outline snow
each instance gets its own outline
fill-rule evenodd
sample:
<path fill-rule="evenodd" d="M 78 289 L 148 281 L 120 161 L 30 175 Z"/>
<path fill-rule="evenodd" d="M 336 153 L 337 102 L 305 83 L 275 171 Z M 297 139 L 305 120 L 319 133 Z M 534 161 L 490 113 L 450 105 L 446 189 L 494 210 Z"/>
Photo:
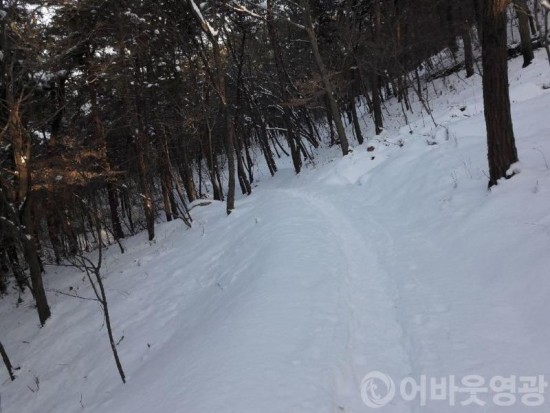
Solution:
<path fill-rule="evenodd" d="M 134 13 L 130 10 L 128 10 L 124 12 L 124 15 L 129 17 L 132 22 L 138 24 L 142 23 L 146 23 L 146 21 L 144 18 L 140 17 L 135 13 Z"/>
<path fill-rule="evenodd" d="M 30 295 L 19 306 L 15 294 L 0 300 L 0 337 L 14 365 L 21 367 L 14 382 L 0 369 L 2 413 L 65 412 L 115 413 L 142 412 L 238 413 L 369 412 L 361 399 L 360 385 L 365 375 L 376 369 L 395 378 L 479 374 L 488 380 L 495 375 L 550 375 L 548 315 L 550 311 L 550 253 L 550 126 L 545 109 L 550 102 L 550 90 L 542 89 L 550 74 L 545 56 L 539 51 L 534 63 L 522 71 L 520 58 L 510 63 L 514 124 L 521 165 L 519 174 L 488 191 L 485 131 L 480 77 L 453 76 L 429 87 L 436 126 L 417 101 L 405 127 L 398 102 L 387 102 L 385 133 L 374 138 L 369 115 L 361 117 L 369 142 L 342 159 L 337 147 L 319 150 L 314 164 L 295 177 L 289 161 L 273 179 L 263 174 L 253 195 L 238 200 L 236 210 L 228 217 L 221 202 L 193 207 L 194 227 L 188 231 L 181 222 L 160 224 L 156 241 L 149 243 L 144 233 L 125 241 L 126 255 L 113 246 L 107 252 L 103 271 L 118 349 L 129 380 L 124 386 L 117 376 L 100 310 L 95 302 L 69 298 L 55 291 L 94 297 L 83 275 L 71 268 L 49 267 L 46 281 L 53 317 L 40 329 Z M 444 402 L 432 402 L 421 408 L 419 400 L 409 402 L 397 398 L 381 412 L 502 412 L 502 408 L 489 403 L 484 407 L 450 407 Z M 519 402 L 509 412 L 527 411 Z M 529 411 L 548 411 L 546 405 Z"/>

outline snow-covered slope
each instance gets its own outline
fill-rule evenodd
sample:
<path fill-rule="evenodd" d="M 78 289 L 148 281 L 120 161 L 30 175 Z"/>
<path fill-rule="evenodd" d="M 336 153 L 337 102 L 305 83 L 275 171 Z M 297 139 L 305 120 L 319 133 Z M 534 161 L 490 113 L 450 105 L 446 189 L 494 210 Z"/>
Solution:
<path fill-rule="evenodd" d="M 71 269 L 51 268 L 46 278 L 54 317 L 40 330 L 29 296 L 17 310 L 14 295 L 0 300 L 0 338 L 19 370 L 17 381 L 10 382 L 5 371 L 0 369 L 1 412 L 220 413 L 369 412 L 361 399 L 360 385 L 365 374 L 378 369 L 397 381 L 404 377 L 493 376 L 550 374 L 550 328 L 547 319 L 550 309 L 550 128 L 547 111 L 550 92 L 542 87 L 550 78 L 550 68 L 541 53 L 533 65 L 521 71 L 519 60 L 510 62 L 514 122 L 522 172 L 488 192 L 485 135 L 480 77 L 466 80 L 456 76 L 429 87 L 437 128 L 416 102 L 410 125 L 402 127 L 401 108 L 395 101 L 387 105 L 387 132 L 373 139 L 370 127 L 369 143 L 340 159 L 338 148 L 320 150 L 315 164 L 296 177 L 288 167 L 272 178 L 264 177 L 252 196 L 238 201 L 236 211 L 227 218 L 222 203 L 194 208 L 194 228 L 188 231 L 179 223 L 161 224 L 156 242 L 149 245 L 144 234 L 125 241 L 128 252 L 122 256 L 115 245 L 109 250 L 103 272 L 121 358 L 129 379 L 125 386 L 117 376 L 98 304 L 55 294 L 54 290 L 92 296 L 82 274 Z M 486 407 L 465 406 L 449 407 L 448 401 L 432 401 L 421 407 L 419 398 L 409 402 L 397 397 L 380 412 L 503 411 L 485 394 Z M 519 399 L 510 412 L 528 411 Z M 529 411 L 547 411 L 550 401 Z"/>

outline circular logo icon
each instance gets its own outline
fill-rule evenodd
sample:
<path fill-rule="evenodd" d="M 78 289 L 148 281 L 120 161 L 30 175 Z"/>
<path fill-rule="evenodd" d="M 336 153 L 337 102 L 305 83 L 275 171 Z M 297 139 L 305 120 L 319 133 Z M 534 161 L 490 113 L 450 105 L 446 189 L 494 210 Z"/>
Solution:
<path fill-rule="evenodd" d="M 379 371 L 372 371 L 363 378 L 360 389 L 361 391 L 361 397 L 363 401 L 368 407 L 375 408 L 383 407 L 392 401 L 395 396 L 396 389 L 395 388 L 395 384 L 391 377 Z"/>

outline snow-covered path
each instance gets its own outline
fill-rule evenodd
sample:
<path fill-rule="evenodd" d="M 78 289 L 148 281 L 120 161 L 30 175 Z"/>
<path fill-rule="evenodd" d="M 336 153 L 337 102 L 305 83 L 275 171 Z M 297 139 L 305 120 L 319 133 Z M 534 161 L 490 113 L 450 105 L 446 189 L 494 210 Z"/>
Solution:
<path fill-rule="evenodd" d="M 393 282 L 390 276 L 381 266 L 378 259 L 376 244 L 380 245 L 379 239 L 368 237 L 369 232 L 363 232 L 364 223 L 370 224 L 368 215 L 362 214 L 360 208 L 352 207 L 357 204 L 350 192 L 343 197 L 326 187 L 316 191 L 306 188 L 283 191 L 287 198 L 291 200 L 298 199 L 305 203 L 310 211 L 315 211 L 320 219 L 316 227 L 326 227 L 324 242 L 331 242 L 337 245 L 332 255 L 344 258 L 341 269 L 334 276 L 343 278 L 344 291 L 341 293 L 339 305 L 342 309 L 339 323 L 345 326 L 345 340 L 336 374 L 336 393 L 335 401 L 340 411 L 355 411 L 364 409 L 358 390 L 357 385 L 368 371 L 384 366 L 389 372 L 405 375 L 410 371 L 408 355 L 403 346 L 403 331 L 398 319 Z M 333 337 L 336 341 L 342 337 Z"/>
<path fill-rule="evenodd" d="M 277 180 L 261 189 L 255 197 L 245 201 L 221 228 L 211 229 L 214 238 L 230 237 L 234 240 L 214 261 L 212 274 L 217 274 L 215 281 L 209 280 L 208 294 L 214 293 L 216 297 L 189 303 L 181 312 L 185 319 L 187 310 L 200 319 L 195 326 L 182 323 L 159 353 L 130 376 L 129 383 L 120 389 L 120 393 L 95 411 L 167 411 L 176 407 L 180 411 L 255 411 L 260 408 L 264 412 L 356 411 L 363 408 L 358 385 L 369 368 L 382 366 L 392 373 L 404 375 L 409 372 L 407 352 L 403 348 L 401 327 L 398 322 L 392 281 L 379 264 L 371 242 L 353 225 L 355 216 L 347 214 L 334 205 L 334 197 L 319 191 L 307 191 L 301 182 L 294 188 L 281 187 Z M 211 243 L 210 235 L 202 235 L 202 243 Z M 195 257 L 194 261 L 203 263 L 203 257 Z M 164 394 L 160 400 L 153 395 Z M 410 411 L 404 407 L 395 411 Z"/>

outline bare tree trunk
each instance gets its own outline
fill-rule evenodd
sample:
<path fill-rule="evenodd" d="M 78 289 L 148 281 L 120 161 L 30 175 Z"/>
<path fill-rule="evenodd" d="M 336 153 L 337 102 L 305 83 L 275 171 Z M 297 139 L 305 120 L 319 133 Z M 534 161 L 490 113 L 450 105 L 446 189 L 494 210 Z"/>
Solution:
<path fill-rule="evenodd" d="M 189 202 L 192 202 L 199 197 L 193 179 L 193 173 L 186 155 L 185 148 L 181 151 L 183 154 L 183 159 L 180 158 L 177 163 L 180 174 Z"/>
<path fill-rule="evenodd" d="M 527 67 L 531 63 L 534 58 L 534 54 L 529 25 L 529 19 L 530 11 L 528 6 L 526 0 L 513 0 L 514 6 L 518 20 L 519 24 L 519 29 L 521 41 L 521 46 L 522 54 L 524 59 L 523 68 Z"/>
<path fill-rule="evenodd" d="M 379 57 L 375 56 L 373 60 L 373 68 L 370 77 L 370 82 L 372 97 L 372 103 L 376 135 L 379 135 L 383 130 L 383 120 L 380 93 L 380 75 L 378 71 L 379 69 Z M 372 30 L 373 38 L 375 43 L 379 41 L 380 28 L 381 24 L 381 19 L 380 0 L 374 1 L 373 16 L 374 23 L 372 26 Z M 396 39 L 399 44 L 400 41 L 400 23 L 397 27 Z"/>
<path fill-rule="evenodd" d="M 482 9 L 484 0 L 471 0 L 472 2 L 472 6 L 474 10 L 476 22 L 476 25 L 478 33 L 478 38 L 482 40 L 483 24 L 483 11 Z"/>
<path fill-rule="evenodd" d="M 23 212 L 23 226 L 27 229 L 27 234 L 22 234 L 21 239 L 25 256 L 29 266 L 32 290 L 32 293 L 35 299 L 40 322 L 43 327 L 47 319 L 52 315 L 48 303 L 43 283 L 42 272 L 42 268 L 34 240 L 30 230 L 32 226 L 30 211 Z M 29 209 L 29 204 L 24 208 Z"/>
<path fill-rule="evenodd" d="M 235 209 L 235 187 L 236 183 L 235 179 L 236 169 L 234 151 L 235 153 L 234 136 L 234 132 L 233 117 L 226 101 L 224 108 L 226 123 L 226 137 L 225 142 L 228 165 L 228 188 L 226 206 L 226 211 L 228 215 Z"/>
<path fill-rule="evenodd" d="M 332 146 L 336 144 L 336 141 L 334 127 L 332 112 L 329 110 L 327 110 L 327 120 L 329 128 L 330 136 L 330 145 Z M 325 95 L 325 106 L 326 108 L 330 108 L 330 102 L 327 95 Z"/>
<path fill-rule="evenodd" d="M 226 74 L 219 43 L 219 33 L 224 27 L 224 21 L 225 17 L 223 13 L 219 15 L 220 22 L 216 29 L 212 28 L 204 19 L 193 0 L 187 0 L 199 25 L 204 33 L 208 38 L 211 44 L 215 70 L 215 74 L 211 78 L 213 85 L 220 100 L 223 118 L 225 123 L 225 136 L 224 143 L 228 167 L 228 188 L 226 206 L 226 211 L 228 215 L 235 209 L 235 187 L 236 183 L 235 176 L 236 172 L 234 136 L 234 129 L 232 111 L 228 99 L 225 78 Z"/>
<path fill-rule="evenodd" d="M 61 261 L 61 253 L 65 250 L 58 232 L 62 225 L 59 218 L 60 211 L 56 207 L 54 199 L 55 195 L 53 185 L 49 185 L 49 193 L 46 194 L 43 201 L 46 207 L 46 220 L 48 232 L 56 263 L 59 265 Z"/>
<path fill-rule="evenodd" d="M 213 192 L 213 196 L 215 200 L 223 201 L 224 199 L 223 193 L 217 179 L 218 174 L 216 156 L 213 152 L 212 141 L 212 130 L 208 124 L 206 128 L 207 139 L 207 143 L 203 145 L 204 154 L 206 158 L 207 167 L 209 174 Z"/>
<path fill-rule="evenodd" d="M 371 83 L 372 103 L 374 115 L 375 127 L 375 132 L 378 136 L 383 130 L 383 121 L 382 110 L 379 85 L 380 81 L 380 76 L 375 73 L 371 77 Z"/>
<path fill-rule="evenodd" d="M 7 292 L 7 286 L 8 272 L 9 268 L 7 260 L 6 251 L 4 247 L 0 247 L 0 297 Z M 0 239 L 0 245 L 4 243 L 5 239 L 3 235 Z M 5 231 L 0 226 L 1 232 Z"/>
<path fill-rule="evenodd" d="M 141 189 L 141 194 L 143 201 L 144 210 L 149 241 L 153 240 L 155 236 L 155 225 L 154 221 L 155 217 L 155 212 L 150 178 L 148 163 L 144 151 L 149 147 L 149 140 L 145 132 L 143 132 L 143 128 L 140 127 L 136 139 L 135 148 L 137 155 L 139 178 Z"/>
<path fill-rule="evenodd" d="M 42 268 L 32 233 L 33 224 L 31 213 L 32 198 L 30 166 L 31 150 L 31 144 L 25 131 L 20 116 L 20 100 L 14 101 L 13 96 L 7 99 L 10 110 L 8 129 L 13 147 L 13 155 L 17 173 L 17 186 L 15 196 L 19 212 L 12 211 L 11 218 L 18 228 L 15 236 L 19 238 L 30 272 L 32 292 L 36 302 L 40 322 L 43 326 L 51 314 L 43 285 L 42 274 Z M 10 201 L 4 200 L 5 204 Z"/>
<path fill-rule="evenodd" d="M 454 59 L 459 49 L 458 48 L 457 39 L 455 29 L 456 29 L 455 22 L 455 11 L 453 7 L 455 1 L 448 1 L 446 7 L 446 16 L 445 32 L 447 35 L 447 43 L 450 50 Z"/>
<path fill-rule="evenodd" d="M 539 13 L 539 0 L 535 0 L 535 22 L 539 36 L 542 40 L 542 44 L 545 49 L 547 55 L 547 59 L 550 65 L 550 48 L 548 42 L 548 14 L 549 10 L 543 7 L 543 11 L 545 22 L 545 29 L 543 34 L 538 17 Z"/>
<path fill-rule="evenodd" d="M 15 379 L 14 370 L 10 360 L 1 342 L 0 343 L 0 354 L 7 369 L 10 378 L 13 382 Z"/>
<path fill-rule="evenodd" d="M 5 191 L 0 187 L 0 202 L 9 220 L 5 220 L 5 223 L 10 225 L 10 231 L 15 239 L 19 241 L 29 268 L 31 283 L 31 291 L 35 300 L 38 314 L 41 325 L 43 326 L 51 314 L 43 284 L 42 273 L 42 268 L 32 233 L 32 226 L 30 210 L 30 196 L 20 210 L 22 218 L 20 221 L 19 215 L 5 195 Z M 17 260 L 17 256 L 14 248 L 14 259 Z M 26 283 L 26 281 L 21 282 Z"/>
<path fill-rule="evenodd" d="M 284 64 L 276 28 L 273 22 L 273 0 L 267 0 L 267 20 L 268 34 L 273 52 L 280 90 L 282 99 L 286 100 L 290 98 L 286 85 L 288 84 L 284 71 Z M 295 171 L 298 175 L 301 171 L 302 163 L 298 147 L 299 138 L 296 134 L 292 122 L 291 109 L 286 105 L 282 108 L 283 121 L 287 130 L 286 135 Z"/>
<path fill-rule="evenodd" d="M 470 31 L 471 31 L 470 25 L 467 21 L 466 23 L 461 24 L 461 36 L 463 40 L 465 58 L 465 62 L 466 76 L 468 78 L 474 75 L 474 62 L 472 44 L 472 40 Z"/>
<path fill-rule="evenodd" d="M 74 258 L 76 262 L 75 266 L 85 271 L 88 280 L 91 286 L 97 301 L 100 303 L 103 312 L 105 324 L 107 331 L 110 345 L 117 369 L 123 383 L 126 383 L 126 377 L 118 353 L 117 347 L 112 328 L 108 302 L 105 289 L 101 275 L 101 271 L 103 260 L 103 247 L 101 241 L 99 243 L 97 263 L 92 262 L 89 258 L 84 255 L 78 255 Z M 102 231 L 102 222 L 95 200 L 92 200 L 92 208 L 89 208 L 86 204 L 82 203 L 84 208 L 92 221 L 92 229 L 100 239 Z"/>
<path fill-rule="evenodd" d="M 172 206 L 170 202 L 168 190 L 167 179 L 165 175 L 161 175 L 161 186 L 163 198 L 163 204 L 167 222 L 171 222 L 173 218 L 172 213 Z"/>
<path fill-rule="evenodd" d="M 15 237 L 9 237 L 9 241 L 7 243 L 6 255 L 12 271 L 20 292 L 24 292 L 26 287 L 28 287 L 28 282 L 21 267 L 18 256 L 16 247 L 10 242 L 16 242 Z"/>
<path fill-rule="evenodd" d="M 518 161 L 517 150 L 515 144 L 510 106 L 508 79 L 506 31 L 506 14 L 507 0 L 485 0 L 483 7 L 483 35 L 482 39 L 483 87 L 485 114 L 488 144 L 488 157 L 490 176 L 489 187 L 497 184 L 499 179 L 510 176 L 509 170 L 511 165 Z"/>
<path fill-rule="evenodd" d="M 305 29 L 308 35 L 315 60 L 320 73 L 323 85 L 329 104 L 327 109 L 329 110 L 333 118 L 340 141 L 342 152 L 345 157 L 349 152 L 349 144 L 334 94 L 333 88 L 327 71 L 321 56 L 317 39 L 311 16 L 308 0 L 300 0 L 305 24 Z"/>
<path fill-rule="evenodd" d="M 107 187 L 108 199 L 114 236 L 117 241 L 124 238 L 124 233 L 122 227 L 118 210 L 119 203 L 117 194 L 116 189 L 112 183 L 107 183 Z"/>
<path fill-rule="evenodd" d="M 356 106 L 355 98 L 352 96 L 349 103 L 352 120 L 357 140 L 360 145 L 363 144 L 364 140 L 361 129 L 358 117 Z"/>

